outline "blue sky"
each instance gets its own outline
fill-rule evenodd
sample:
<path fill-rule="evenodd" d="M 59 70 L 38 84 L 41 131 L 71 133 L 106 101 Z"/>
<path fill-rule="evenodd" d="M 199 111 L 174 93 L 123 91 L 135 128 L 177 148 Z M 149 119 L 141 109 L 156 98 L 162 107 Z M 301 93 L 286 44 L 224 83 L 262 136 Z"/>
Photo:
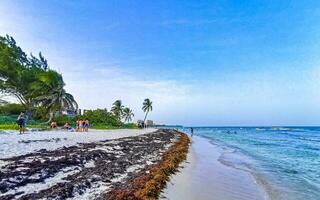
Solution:
<path fill-rule="evenodd" d="M 154 110 L 149 117 L 160 123 L 194 125 L 319 125 L 320 121 L 320 6 L 320 1 L 218 1 L 174 1 L 170 0 L 148 1 L 63 1 L 53 0 L 42 1 L 2 0 L 0 6 L 0 35 L 11 34 L 23 49 L 34 54 L 41 51 L 49 61 L 50 66 L 63 74 L 67 90 L 74 95 L 82 108 L 110 107 L 115 99 L 122 99 L 124 104 L 134 109 L 137 118 L 142 118 L 141 103 L 146 96 L 154 102 Z"/>

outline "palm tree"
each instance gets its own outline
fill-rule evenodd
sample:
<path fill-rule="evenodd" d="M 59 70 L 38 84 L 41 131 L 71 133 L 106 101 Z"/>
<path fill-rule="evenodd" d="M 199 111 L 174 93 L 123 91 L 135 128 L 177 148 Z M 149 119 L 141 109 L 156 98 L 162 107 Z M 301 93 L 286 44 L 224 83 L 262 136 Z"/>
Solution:
<path fill-rule="evenodd" d="M 68 110 L 75 111 L 78 109 L 78 105 L 73 96 L 65 91 L 64 86 L 65 85 L 61 75 L 56 73 L 57 72 L 52 71 L 52 73 L 46 73 L 39 76 L 39 82 L 35 83 L 32 87 L 39 93 L 35 99 L 34 103 L 46 107 L 50 116 L 48 122 L 50 122 L 56 113 L 61 114 L 63 110 Z"/>
<path fill-rule="evenodd" d="M 146 119 L 149 112 L 152 111 L 152 101 L 151 103 L 150 98 L 149 100 L 148 98 L 144 100 L 142 109 L 146 114 L 145 113 L 144 124 L 145 124 Z"/>
<path fill-rule="evenodd" d="M 111 109 L 111 110 L 116 117 L 117 117 L 120 121 L 123 114 L 124 105 L 123 107 L 122 102 L 121 100 L 120 100 L 116 100 L 113 104 L 113 105 Z"/>
<path fill-rule="evenodd" d="M 129 122 L 132 121 L 132 117 L 134 117 L 134 115 L 131 109 L 127 107 L 123 109 L 123 117 L 125 118 L 125 122 Z"/>
<path fill-rule="evenodd" d="M 41 103 L 41 105 L 45 106 L 47 109 L 49 113 L 49 118 L 48 122 L 50 122 L 56 113 L 61 114 L 63 110 L 68 110 L 75 111 L 78 109 L 78 105 L 73 96 L 65 91 L 63 88 L 59 88 L 59 89 L 52 91 L 51 94 L 50 94 L 43 96 L 37 98 L 37 101 Z"/>

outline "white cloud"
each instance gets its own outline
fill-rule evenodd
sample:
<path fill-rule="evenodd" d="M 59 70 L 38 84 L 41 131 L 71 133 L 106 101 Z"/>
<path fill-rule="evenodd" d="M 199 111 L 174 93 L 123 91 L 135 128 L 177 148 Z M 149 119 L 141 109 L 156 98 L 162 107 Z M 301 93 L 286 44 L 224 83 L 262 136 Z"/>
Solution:
<path fill-rule="evenodd" d="M 125 105 L 131 107 L 135 111 L 136 119 L 143 117 L 143 112 L 141 111 L 142 103 L 145 98 L 149 98 L 153 101 L 154 105 L 155 114 L 151 113 L 150 115 L 156 118 L 156 120 L 164 122 L 165 116 L 160 116 L 159 113 L 164 113 L 169 110 L 173 110 L 175 106 L 187 98 L 189 87 L 173 80 L 152 80 L 152 77 L 144 77 L 143 72 L 131 72 L 119 67 L 108 67 L 106 68 L 95 68 L 75 70 L 66 67 L 63 71 L 64 77 L 67 84 L 66 89 L 75 96 L 81 108 L 88 109 L 98 108 L 97 107 L 110 109 L 113 102 L 118 99 L 121 99 Z"/>

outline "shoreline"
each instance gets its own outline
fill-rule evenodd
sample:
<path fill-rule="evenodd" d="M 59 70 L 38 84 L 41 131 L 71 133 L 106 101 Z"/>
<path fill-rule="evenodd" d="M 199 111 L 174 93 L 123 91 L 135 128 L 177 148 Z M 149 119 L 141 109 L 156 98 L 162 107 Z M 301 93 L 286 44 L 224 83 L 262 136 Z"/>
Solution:
<path fill-rule="evenodd" d="M 176 139 L 168 149 L 161 155 L 160 153 L 160 160 L 154 164 L 147 167 L 140 173 L 135 177 L 107 193 L 106 198 L 111 200 L 132 199 L 147 199 L 152 200 L 159 199 L 161 192 L 166 185 L 170 178 L 170 176 L 178 172 L 179 165 L 186 159 L 188 152 L 190 141 L 189 137 L 185 133 L 173 130 L 167 129 L 162 129 L 161 131 L 165 132 L 168 134 L 175 135 Z"/>
<path fill-rule="evenodd" d="M 211 143 L 206 139 L 195 135 L 191 140 L 190 150 L 186 162 L 182 163 L 182 168 L 180 168 L 180 172 L 173 176 L 168 183 L 166 189 L 164 189 L 161 195 L 161 199 L 174 200 L 184 199 L 185 200 L 201 199 L 220 200 L 267 200 L 268 198 L 267 194 L 262 186 L 258 185 L 254 177 L 248 172 L 224 164 L 219 160 L 224 150 L 219 146 Z"/>

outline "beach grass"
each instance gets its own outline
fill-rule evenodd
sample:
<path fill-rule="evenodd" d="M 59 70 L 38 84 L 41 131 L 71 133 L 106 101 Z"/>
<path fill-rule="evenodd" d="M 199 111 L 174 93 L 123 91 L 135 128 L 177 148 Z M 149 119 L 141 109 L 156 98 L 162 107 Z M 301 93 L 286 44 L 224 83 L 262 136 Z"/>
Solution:
<path fill-rule="evenodd" d="M 18 130 L 19 128 L 17 124 L 0 124 L 0 130 Z"/>
<path fill-rule="evenodd" d="M 125 124 L 121 126 L 113 126 L 102 124 L 98 124 L 90 127 L 91 129 L 104 130 L 124 129 L 137 129 L 138 127 L 134 124 Z M 0 130 L 18 130 L 19 128 L 17 124 L 15 123 L 3 123 L 1 124 L 0 125 Z M 40 124 L 27 124 L 27 127 L 25 128 L 38 129 L 47 129 L 49 128 L 48 125 L 38 123 Z"/>
<path fill-rule="evenodd" d="M 0 124 L 0 130 L 19 130 L 19 126 L 17 124 L 13 123 L 11 124 Z M 32 125 L 27 125 L 26 129 L 27 128 L 38 129 L 47 129 L 48 127 L 48 126 L 41 124 L 30 124 Z"/>
<path fill-rule="evenodd" d="M 89 128 L 100 130 L 124 129 L 136 129 L 138 128 L 136 124 L 132 123 L 124 123 L 120 125 L 120 124 L 116 126 L 111 124 L 105 123 L 93 123 L 91 127 Z M 0 115 L 0 130 L 18 130 L 19 128 L 16 122 L 17 116 L 15 115 Z M 49 125 L 42 121 L 34 120 L 29 120 L 26 128 L 39 129 L 48 129 Z M 61 126 L 62 126 L 67 122 L 72 125 L 74 126 L 76 125 L 72 123 L 75 121 L 71 118 L 66 117 L 68 116 L 61 116 L 61 120 L 56 122 Z"/>
<path fill-rule="evenodd" d="M 100 130 L 105 130 L 120 129 L 136 129 L 138 128 L 136 124 L 131 123 L 129 124 L 124 124 L 121 126 L 113 126 L 102 124 L 95 124 L 90 127 L 90 128 Z"/>

